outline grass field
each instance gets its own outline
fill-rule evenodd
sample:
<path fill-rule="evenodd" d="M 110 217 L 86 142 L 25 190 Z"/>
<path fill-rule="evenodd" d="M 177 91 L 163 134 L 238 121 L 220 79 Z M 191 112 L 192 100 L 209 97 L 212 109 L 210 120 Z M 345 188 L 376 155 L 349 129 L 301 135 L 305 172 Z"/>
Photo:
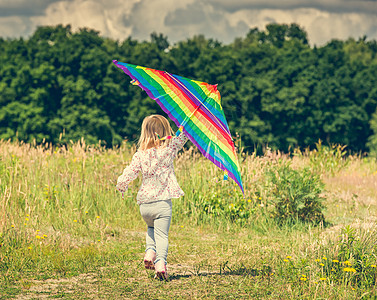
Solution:
<path fill-rule="evenodd" d="M 222 181 L 222 173 L 193 149 L 184 150 L 176 161 L 176 175 L 186 195 L 174 200 L 168 264 L 170 279 L 167 283 L 155 280 L 152 273 L 143 268 L 145 226 L 139 214 L 135 198 L 141 178 L 136 180 L 124 197 L 115 190 L 116 179 L 130 160 L 135 149 L 126 145 L 112 149 L 84 145 L 84 141 L 67 146 L 33 145 L 1 141 L 0 149 L 0 299 L 200 299 L 377 299 L 377 159 L 358 156 L 343 157 L 344 149 L 339 146 L 325 147 L 319 143 L 314 151 L 295 151 L 290 157 L 267 149 L 262 157 L 245 153 L 239 154 L 246 194 L 245 199 L 233 181 Z"/>

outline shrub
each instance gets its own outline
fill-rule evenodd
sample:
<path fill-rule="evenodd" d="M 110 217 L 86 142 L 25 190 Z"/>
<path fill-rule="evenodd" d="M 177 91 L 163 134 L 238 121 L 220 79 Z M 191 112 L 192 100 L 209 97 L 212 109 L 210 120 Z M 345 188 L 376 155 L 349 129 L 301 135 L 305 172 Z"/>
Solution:
<path fill-rule="evenodd" d="M 197 207 L 199 207 L 200 212 L 205 215 L 223 218 L 232 222 L 243 224 L 254 213 L 254 209 L 253 205 L 246 200 L 241 196 L 236 196 L 239 194 L 235 192 L 233 196 L 213 190 L 212 192 L 201 195 L 201 201 L 197 203 Z"/>
<path fill-rule="evenodd" d="M 324 184 L 321 180 L 318 174 L 313 174 L 307 167 L 299 171 L 292 169 L 289 162 L 280 160 L 275 167 L 266 168 L 266 180 L 269 187 L 269 199 L 273 206 L 272 215 L 279 223 L 286 222 L 294 222 L 298 221 L 309 222 L 314 224 L 325 223 L 323 212 L 324 207 L 323 202 L 324 198 L 320 195 L 324 190 Z"/>

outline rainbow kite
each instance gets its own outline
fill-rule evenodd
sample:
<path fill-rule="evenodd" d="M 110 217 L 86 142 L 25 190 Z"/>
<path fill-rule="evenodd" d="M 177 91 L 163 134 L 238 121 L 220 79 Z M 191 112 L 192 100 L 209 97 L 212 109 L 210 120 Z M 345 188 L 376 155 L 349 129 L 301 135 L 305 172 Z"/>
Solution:
<path fill-rule="evenodd" d="M 120 62 L 114 60 L 113 63 L 131 77 L 131 83 L 140 87 L 148 94 L 150 98 L 154 99 L 175 123 L 197 147 L 204 156 L 225 172 L 225 179 L 229 176 L 238 184 L 243 193 L 244 193 L 237 156 L 234 145 L 224 113 L 221 105 L 220 96 L 217 86 L 189 79 L 162 71 Z"/>

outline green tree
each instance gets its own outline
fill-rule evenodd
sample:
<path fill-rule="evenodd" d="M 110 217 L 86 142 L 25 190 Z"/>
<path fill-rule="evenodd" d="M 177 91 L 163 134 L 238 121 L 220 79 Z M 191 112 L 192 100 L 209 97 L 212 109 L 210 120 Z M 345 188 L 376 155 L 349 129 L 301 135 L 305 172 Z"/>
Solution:
<path fill-rule="evenodd" d="M 374 147 L 375 125 L 377 102 L 377 44 L 375 40 L 367 41 L 366 37 L 344 41 L 333 40 L 320 47 L 309 47 L 306 32 L 296 24 L 268 24 L 265 30 L 251 29 L 245 37 L 239 37 L 227 45 L 200 35 L 170 45 L 168 37 L 154 32 L 148 41 L 138 42 L 130 37 L 121 42 L 101 37 L 97 31 L 86 28 L 73 32 L 69 26 L 40 26 L 29 39 L 0 39 L 0 138 L 16 138 L 28 141 L 37 140 L 58 143 L 60 133 L 65 132 L 64 141 L 76 140 L 82 137 L 93 143 L 100 139 L 111 145 L 120 143 L 122 139 L 134 140 L 138 137 L 142 118 L 151 113 L 165 113 L 139 88 L 129 84 L 130 79 L 111 62 L 115 59 L 121 61 L 162 70 L 212 84 L 217 84 L 222 97 L 222 105 L 232 133 L 240 134 L 244 147 L 251 150 L 256 146 L 267 143 L 273 148 L 287 150 L 292 146 L 306 147 L 313 146 L 320 139 L 333 143 L 346 144 L 351 151 L 366 151 Z"/>
<path fill-rule="evenodd" d="M 375 155 L 377 155 L 377 109 L 375 113 L 374 113 L 370 122 L 370 127 L 373 133 L 371 136 L 369 136 L 367 145 L 371 153 L 372 153 Z"/>

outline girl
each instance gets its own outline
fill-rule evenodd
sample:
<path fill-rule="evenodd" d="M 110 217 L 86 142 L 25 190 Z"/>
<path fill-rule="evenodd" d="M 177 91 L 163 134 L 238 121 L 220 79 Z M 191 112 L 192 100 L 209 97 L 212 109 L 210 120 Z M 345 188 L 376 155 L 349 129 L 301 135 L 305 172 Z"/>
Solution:
<path fill-rule="evenodd" d="M 123 173 L 118 179 L 116 188 L 123 193 L 128 189 L 128 184 L 136 178 L 141 171 L 142 175 L 142 183 L 137 196 L 137 202 L 140 207 L 140 213 L 147 225 L 146 244 L 146 249 L 144 259 L 145 268 L 150 269 L 155 269 L 156 277 L 167 280 L 168 276 L 166 268 L 166 262 L 168 251 L 168 234 L 170 226 L 172 214 L 172 198 L 178 198 L 184 194 L 178 183 L 174 172 L 173 161 L 179 151 L 187 141 L 187 138 L 183 132 L 177 137 L 172 137 L 173 132 L 167 119 L 160 115 L 152 115 L 145 118 L 142 124 L 141 135 L 138 144 L 138 151 L 135 153 L 129 166 L 124 169 Z"/>

